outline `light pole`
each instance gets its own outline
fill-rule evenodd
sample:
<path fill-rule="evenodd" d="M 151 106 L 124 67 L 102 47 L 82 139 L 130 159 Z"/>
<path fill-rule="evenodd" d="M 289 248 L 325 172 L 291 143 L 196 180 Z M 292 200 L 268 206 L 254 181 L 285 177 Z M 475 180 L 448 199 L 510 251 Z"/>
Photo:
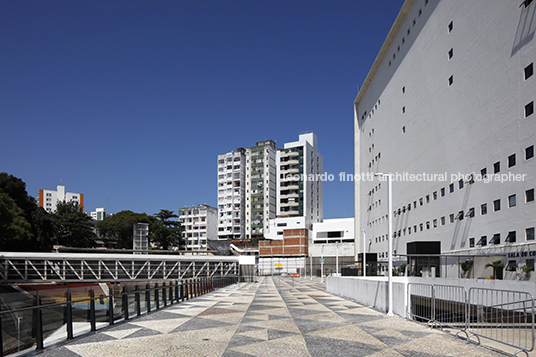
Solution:
<path fill-rule="evenodd" d="M 393 217 L 392 208 L 392 174 L 376 173 L 375 176 L 387 177 L 388 201 L 388 265 L 388 307 L 387 316 L 393 316 L 393 299 L 392 276 L 393 263 L 392 256 L 393 252 L 392 237 L 392 215 Z"/>
<path fill-rule="evenodd" d="M 363 228 L 362 233 L 363 231 L 363 252 L 362 265 L 363 277 L 367 276 L 366 275 L 366 232 Z"/>
<path fill-rule="evenodd" d="M 321 282 L 323 282 L 323 266 L 324 262 L 323 255 L 324 244 L 322 244 L 321 249 L 321 261 L 320 259 L 321 265 Z"/>
<path fill-rule="evenodd" d="M 339 268 L 338 260 L 339 252 L 338 248 L 339 246 L 339 242 L 336 242 L 336 276 L 338 276 Z"/>

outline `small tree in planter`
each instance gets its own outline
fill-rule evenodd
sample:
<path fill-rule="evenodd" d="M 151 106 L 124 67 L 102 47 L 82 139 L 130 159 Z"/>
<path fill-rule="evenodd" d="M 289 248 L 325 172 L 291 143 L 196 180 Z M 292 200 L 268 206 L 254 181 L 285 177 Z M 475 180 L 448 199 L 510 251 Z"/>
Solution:
<path fill-rule="evenodd" d="M 531 272 L 533 271 L 532 267 L 529 266 L 525 264 L 525 265 L 520 266 L 516 264 L 514 267 L 515 267 L 516 273 L 516 277 L 520 280 L 529 280 L 531 276 Z"/>
<path fill-rule="evenodd" d="M 468 259 L 464 262 L 459 262 L 459 265 L 462 270 L 462 278 L 467 278 L 473 266 L 474 261 L 470 259 Z"/>
<path fill-rule="evenodd" d="M 485 268 L 491 267 L 493 270 L 493 279 L 497 279 L 497 273 L 498 269 L 500 269 L 504 268 L 504 265 L 501 260 L 496 260 L 498 261 L 494 261 L 485 265 Z"/>

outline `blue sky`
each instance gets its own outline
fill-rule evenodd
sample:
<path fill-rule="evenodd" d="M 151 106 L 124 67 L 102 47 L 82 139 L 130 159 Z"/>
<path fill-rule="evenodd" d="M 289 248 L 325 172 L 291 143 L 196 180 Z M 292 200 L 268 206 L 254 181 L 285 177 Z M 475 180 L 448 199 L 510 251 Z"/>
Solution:
<path fill-rule="evenodd" d="M 318 136 L 319 152 L 324 156 L 324 171 L 335 175 L 335 181 L 324 183 L 324 218 L 353 217 L 353 183 L 338 181 L 338 173 L 353 171 L 353 101 L 402 5 L 402 0 L 369 1 L 365 0 L 197 1 L 46 1 L 7 0 L 0 2 L 0 171 L 14 175 L 26 182 L 28 192 L 35 197 L 39 189 L 53 189 L 61 182 L 69 192 L 84 193 L 86 212 L 102 206 L 111 214 L 125 209 L 154 215 L 161 209 L 177 211 L 179 207 L 203 203 L 217 206 L 217 155 L 270 138 L 280 147 L 286 142 L 296 141 L 300 133 L 311 131 Z"/>

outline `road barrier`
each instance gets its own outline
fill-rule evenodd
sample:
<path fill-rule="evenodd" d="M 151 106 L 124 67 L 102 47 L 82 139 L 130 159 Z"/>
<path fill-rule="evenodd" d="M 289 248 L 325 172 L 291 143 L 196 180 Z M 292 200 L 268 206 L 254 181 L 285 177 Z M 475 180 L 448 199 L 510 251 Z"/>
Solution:
<path fill-rule="evenodd" d="M 480 338 L 485 338 L 516 348 L 515 357 L 522 351 L 527 356 L 534 348 L 535 333 L 534 316 L 534 297 L 528 292 L 481 288 L 470 288 L 469 292 L 462 286 L 409 283 L 408 288 L 408 318 L 420 322 L 425 322 L 428 326 L 433 327 L 457 329 L 457 337 L 465 338 L 467 343 L 471 341 L 480 344 Z"/>

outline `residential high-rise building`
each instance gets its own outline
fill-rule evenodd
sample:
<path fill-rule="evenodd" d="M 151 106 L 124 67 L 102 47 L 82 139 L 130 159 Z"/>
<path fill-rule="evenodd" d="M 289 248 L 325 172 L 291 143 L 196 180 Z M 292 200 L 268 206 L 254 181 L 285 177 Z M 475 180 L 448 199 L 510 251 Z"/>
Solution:
<path fill-rule="evenodd" d="M 83 213 L 84 207 L 84 194 L 78 193 L 65 192 L 65 186 L 61 185 L 58 185 L 56 191 L 40 189 L 38 195 L 38 203 L 39 207 L 43 207 L 47 212 L 55 212 L 57 203 L 64 201 L 68 202 L 72 201 L 77 202 L 80 206 Z"/>
<path fill-rule="evenodd" d="M 105 208 L 96 208 L 96 211 L 92 212 L 87 212 L 85 213 L 93 219 L 93 220 L 100 221 L 105 220 L 103 219 L 107 216 Z"/>
<path fill-rule="evenodd" d="M 276 192 L 276 218 L 269 221 L 269 228 L 264 237 L 271 239 L 281 239 L 284 230 L 291 228 L 312 230 L 311 223 L 323 222 L 323 158 L 318 151 L 317 138 L 314 133 L 300 134 L 297 142 L 285 143 L 283 148 L 279 148 L 276 155 L 277 169 Z"/>
<path fill-rule="evenodd" d="M 491 273 L 486 264 L 499 260 L 505 265 L 504 276 L 508 279 L 517 277 L 516 267 L 527 266 L 534 268 L 536 246 L 535 233 L 536 224 L 534 191 L 536 184 L 536 161 L 534 154 L 536 123 L 534 104 L 536 97 L 536 77 L 533 72 L 536 56 L 536 1 L 448 0 L 408 0 L 404 4 L 354 101 L 355 145 L 355 215 L 356 252 L 377 253 L 379 264 L 386 270 L 389 238 L 393 239 L 394 263 L 407 263 L 409 275 L 445 277 L 459 277 L 459 261 L 474 260 L 471 277 L 489 277 Z M 388 208 L 389 192 L 386 176 L 372 177 L 377 173 L 392 174 L 392 206 Z M 392 236 L 388 232 L 389 217 L 393 221 Z"/>
<path fill-rule="evenodd" d="M 200 205 L 190 207 L 179 208 L 179 220 L 184 230 L 183 235 L 186 246 L 186 250 L 192 251 L 207 250 L 207 241 L 218 239 L 217 231 L 218 211 L 216 208 L 204 204 Z"/>
<path fill-rule="evenodd" d="M 139 222 L 133 225 L 133 250 L 140 251 L 147 251 L 149 246 L 148 236 L 149 234 L 149 223 L 141 223 Z"/>
<path fill-rule="evenodd" d="M 246 189 L 245 193 L 246 199 L 246 239 L 262 238 L 264 233 L 264 227 L 268 227 L 269 219 L 275 218 L 276 212 L 276 149 L 275 142 L 271 140 L 257 142 L 255 147 L 246 148 Z"/>
<path fill-rule="evenodd" d="M 230 239 L 241 240 L 245 238 L 245 192 L 246 160 L 245 149 L 239 148 L 234 151 L 224 154 L 218 156 L 218 239 Z"/>

